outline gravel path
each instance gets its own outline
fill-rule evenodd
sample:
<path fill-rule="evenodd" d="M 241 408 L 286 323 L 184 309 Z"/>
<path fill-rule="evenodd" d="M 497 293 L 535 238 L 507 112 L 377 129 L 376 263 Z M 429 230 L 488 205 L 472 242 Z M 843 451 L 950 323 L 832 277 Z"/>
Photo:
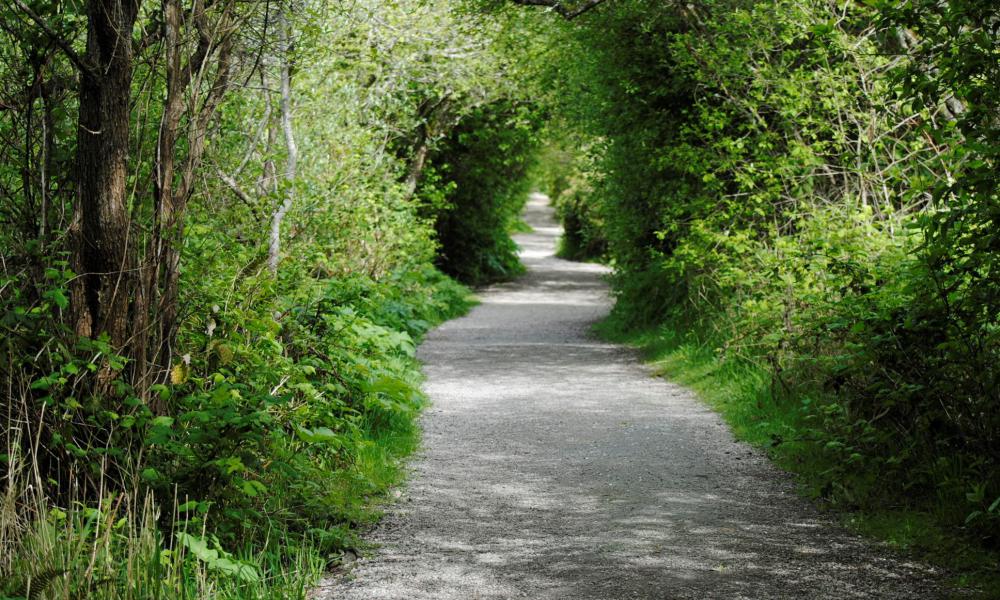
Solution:
<path fill-rule="evenodd" d="M 517 281 L 484 290 L 480 307 L 432 332 L 420 349 L 432 403 L 424 418 L 424 449 L 414 462 L 410 486 L 371 537 L 379 546 L 373 556 L 357 562 L 349 575 L 333 576 L 316 590 L 317 599 L 415 599 L 558 598 L 562 599 L 841 598 L 939 598 L 935 575 L 843 530 L 795 494 L 791 481 L 762 455 L 734 439 L 719 418 L 682 387 L 651 376 L 630 350 L 593 339 L 588 328 L 608 312 L 610 303 L 602 266 L 563 261 L 552 256 L 560 231 L 544 196 L 534 195 L 525 213 L 535 232 L 516 237 L 529 272 Z"/>

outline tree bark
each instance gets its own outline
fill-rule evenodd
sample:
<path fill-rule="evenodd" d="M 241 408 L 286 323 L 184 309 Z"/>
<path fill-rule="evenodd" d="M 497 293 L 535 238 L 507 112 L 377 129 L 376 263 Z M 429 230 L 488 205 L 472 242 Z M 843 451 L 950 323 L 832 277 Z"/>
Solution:
<path fill-rule="evenodd" d="M 163 37 L 165 50 L 166 95 L 159 129 L 154 167 L 154 225 L 144 271 L 143 295 L 137 299 L 137 322 L 146 333 L 136 340 L 137 362 L 144 367 L 136 382 L 142 396 L 151 383 L 166 379 L 172 360 L 172 352 L 178 326 L 180 261 L 186 209 L 194 187 L 195 176 L 203 156 L 209 124 L 228 87 L 231 66 L 232 32 L 231 16 L 232 2 L 213 5 L 221 12 L 215 25 L 209 23 L 206 3 L 202 0 L 194 0 L 189 20 L 197 34 L 197 43 L 187 57 L 183 56 L 183 30 L 185 23 L 180 0 L 163 0 Z M 188 112 L 186 153 L 181 153 L 178 148 L 184 116 Z M 194 109 L 201 94 L 203 78 L 210 76 L 210 71 L 214 75 L 198 109 Z M 214 59 L 214 70 L 206 68 Z"/>
<path fill-rule="evenodd" d="M 414 194 L 422 176 L 431 147 L 436 137 L 449 127 L 447 115 L 450 104 L 450 95 L 445 95 L 436 102 L 429 104 L 419 111 L 423 121 L 419 128 L 416 142 L 407 169 L 407 175 L 404 181 L 404 199 L 409 200 Z"/>
<path fill-rule="evenodd" d="M 139 8 L 139 0 L 88 0 L 88 31 L 86 49 L 80 80 L 76 167 L 77 195 L 72 226 L 72 265 L 78 276 L 72 288 L 75 331 L 79 336 L 94 337 L 106 334 L 115 349 L 120 351 L 127 346 L 130 300 L 136 278 L 134 245 L 130 230 L 130 215 L 127 204 L 127 170 L 129 145 L 130 97 L 133 74 L 132 34 Z"/>
<path fill-rule="evenodd" d="M 280 95 L 281 123 L 286 145 L 286 154 L 285 177 L 287 185 L 284 199 L 272 215 L 268 259 L 268 266 L 272 275 L 276 275 L 280 258 L 280 243 L 281 225 L 292 205 L 293 200 L 292 183 L 296 177 L 298 153 L 292 125 L 291 104 L 291 90 L 290 47 L 288 25 L 284 13 L 279 13 L 277 21 L 279 29 Z"/>

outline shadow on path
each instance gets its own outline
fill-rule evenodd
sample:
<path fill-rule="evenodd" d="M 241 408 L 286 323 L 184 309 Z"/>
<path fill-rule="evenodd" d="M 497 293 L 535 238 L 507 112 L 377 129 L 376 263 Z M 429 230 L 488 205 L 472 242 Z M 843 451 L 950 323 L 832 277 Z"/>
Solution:
<path fill-rule="evenodd" d="M 374 556 L 360 562 L 350 575 L 330 578 L 315 594 L 322 599 L 627 598 L 941 598 L 932 572 L 848 533 L 794 494 L 790 479 L 745 444 L 735 442 L 721 420 L 684 388 L 650 376 L 631 351 L 590 337 L 590 328 L 611 306 L 602 266 L 557 260 L 553 253 L 560 231 L 544 196 L 534 195 L 524 215 L 535 231 L 517 237 L 528 272 L 518 280 L 484 290 L 481 304 L 468 315 L 432 331 L 420 349 L 432 405 L 424 416 L 424 449 L 414 462 L 410 487 L 372 537 L 381 546 Z"/>

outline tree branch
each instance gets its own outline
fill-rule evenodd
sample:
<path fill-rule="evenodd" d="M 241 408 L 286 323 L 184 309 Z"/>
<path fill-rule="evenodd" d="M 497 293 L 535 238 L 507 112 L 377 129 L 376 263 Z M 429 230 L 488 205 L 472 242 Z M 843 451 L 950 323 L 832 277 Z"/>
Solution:
<path fill-rule="evenodd" d="M 216 172 L 220 180 L 225 183 L 237 198 L 247 206 L 255 218 L 261 221 L 264 217 L 253 198 L 245 191 L 241 187 L 235 178 L 226 173 L 220 168 L 216 166 Z"/>
<path fill-rule="evenodd" d="M 571 20 L 589 11 L 604 2 L 604 0 L 586 0 L 580 4 L 573 8 L 567 8 L 560 0 L 511 0 L 516 4 L 527 6 L 538 6 L 547 7 L 566 19 Z"/>
<path fill-rule="evenodd" d="M 98 74 L 79 54 L 75 52 L 66 39 L 59 35 L 49 26 L 47 22 L 43 19 L 21 0 L 12 0 L 13 4 L 41 29 L 63 52 L 69 59 L 80 71 L 98 79 Z"/>

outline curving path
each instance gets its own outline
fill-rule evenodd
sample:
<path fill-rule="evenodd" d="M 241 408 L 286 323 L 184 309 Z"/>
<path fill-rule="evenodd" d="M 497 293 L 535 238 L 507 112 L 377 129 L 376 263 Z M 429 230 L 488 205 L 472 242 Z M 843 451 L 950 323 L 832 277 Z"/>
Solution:
<path fill-rule="evenodd" d="M 347 575 L 331 576 L 313 595 L 321 599 L 533 599 L 936 598 L 935 574 L 849 534 L 796 495 L 791 482 L 759 453 L 734 440 L 720 418 L 683 388 L 652 376 L 628 349 L 594 340 L 589 327 L 611 307 L 603 267 L 558 260 L 553 254 L 560 231 L 544 196 L 533 195 L 525 213 L 535 232 L 516 237 L 529 273 L 514 282 L 486 289 L 474 311 L 433 331 L 420 349 L 432 405 L 424 415 L 424 449 L 414 462 L 410 486 L 371 537 L 380 547 Z"/>

